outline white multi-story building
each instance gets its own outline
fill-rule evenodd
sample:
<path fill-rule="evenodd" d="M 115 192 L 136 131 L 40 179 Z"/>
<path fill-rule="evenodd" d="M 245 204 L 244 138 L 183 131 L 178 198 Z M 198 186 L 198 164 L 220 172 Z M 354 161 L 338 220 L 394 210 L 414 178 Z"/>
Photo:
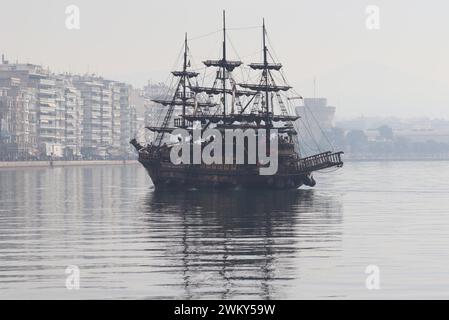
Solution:
<path fill-rule="evenodd" d="M 0 105 L 0 121 L 3 124 L 0 130 L 0 142 L 2 151 L 1 155 L 10 159 L 29 158 L 38 157 L 40 152 L 39 147 L 39 103 L 38 101 L 39 81 L 47 76 L 47 72 L 39 66 L 30 64 L 10 64 L 2 59 L 2 64 L 0 64 L 0 79 L 2 90 L 2 101 Z"/>
<path fill-rule="evenodd" d="M 0 80 L 0 159 L 9 160 L 13 160 L 21 158 L 30 159 L 37 150 L 35 151 L 36 139 L 32 132 L 33 127 L 30 118 L 30 110 L 33 109 L 34 97 L 33 90 L 22 86 L 20 78 L 4 78 Z"/>
<path fill-rule="evenodd" d="M 128 155 L 134 153 L 134 148 L 130 145 L 129 141 L 136 136 L 138 127 L 137 120 L 137 111 L 138 105 L 142 104 L 141 108 L 143 109 L 143 97 L 139 95 L 137 91 L 130 85 L 122 83 L 121 86 L 121 126 L 121 148 L 122 154 Z"/>
<path fill-rule="evenodd" d="M 83 109 L 83 102 L 81 98 L 81 93 L 71 82 L 71 81 L 64 77 L 58 81 L 58 84 L 61 89 L 61 94 L 63 94 L 63 113 L 64 117 L 63 121 L 64 131 L 63 135 L 64 153 L 65 158 L 72 158 L 76 159 L 81 157 L 81 151 L 83 140 L 82 141 Z"/>
<path fill-rule="evenodd" d="M 99 77 L 91 76 L 76 76 L 74 79 L 74 85 L 80 90 L 83 101 L 83 153 L 90 156 L 97 157 L 116 157 L 127 156 L 131 151 L 129 145 L 129 141 L 131 137 L 131 132 L 135 131 L 133 119 L 135 119 L 135 112 L 131 104 L 131 86 L 124 83 L 108 80 Z"/>
<path fill-rule="evenodd" d="M 103 143 L 103 135 L 107 135 L 107 131 L 103 126 L 104 106 L 109 98 L 110 94 L 104 90 L 104 85 L 100 79 L 87 76 L 73 76 L 73 84 L 80 92 L 83 103 L 82 140 L 82 151 L 83 155 L 88 157 L 105 156 L 105 149 Z M 105 138 L 107 143 L 109 139 Z"/>
<path fill-rule="evenodd" d="M 50 76 L 47 76 L 40 79 L 38 85 L 38 135 L 40 147 L 46 155 L 58 158 L 63 156 L 63 147 L 62 143 L 64 126 L 62 122 L 63 118 L 63 104 L 61 94 L 57 95 L 56 80 Z"/>
<path fill-rule="evenodd" d="M 112 140 L 110 145 L 111 147 L 109 153 L 114 156 L 120 156 L 121 152 L 121 128 L 122 130 L 121 121 L 121 83 L 110 81 L 109 86 L 111 93 L 111 99 L 110 99 L 112 115 L 111 118 Z"/>

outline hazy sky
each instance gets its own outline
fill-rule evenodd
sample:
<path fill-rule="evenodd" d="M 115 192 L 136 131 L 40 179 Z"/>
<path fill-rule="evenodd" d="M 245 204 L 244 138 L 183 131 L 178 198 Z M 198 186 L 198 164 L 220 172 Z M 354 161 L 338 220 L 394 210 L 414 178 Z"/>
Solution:
<path fill-rule="evenodd" d="M 221 11 L 226 8 L 228 28 L 257 27 L 265 16 L 269 35 L 277 56 L 283 64 L 290 84 L 304 96 L 313 96 L 313 78 L 317 79 L 317 96 L 326 96 L 331 104 L 336 105 L 339 117 L 364 115 L 449 117 L 449 1 L 425 0 L 370 1 L 358 0 L 247 1 L 239 0 L 216 1 L 211 0 L 172 1 L 136 0 L 120 1 L 36 0 L 0 0 L 0 52 L 5 53 L 10 60 L 42 64 L 57 72 L 66 71 L 81 73 L 88 71 L 141 86 L 149 79 L 164 82 L 176 59 L 186 31 L 193 38 L 221 29 Z M 229 35 L 241 58 L 246 62 L 259 59 L 259 54 L 251 55 L 261 49 L 261 29 L 229 30 Z M 196 61 L 218 57 L 221 33 L 216 33 L 210 36 L 191 41 L 190 46 Z M 80 30 L 67 30 L 65 8 L 72 3 L 80 8 Z M 370 30 L 365 26 L 367 5 L 377 5 L 380 10 L 380 30 Z M 235 56 L 230 45 L 230 54 Z"/>

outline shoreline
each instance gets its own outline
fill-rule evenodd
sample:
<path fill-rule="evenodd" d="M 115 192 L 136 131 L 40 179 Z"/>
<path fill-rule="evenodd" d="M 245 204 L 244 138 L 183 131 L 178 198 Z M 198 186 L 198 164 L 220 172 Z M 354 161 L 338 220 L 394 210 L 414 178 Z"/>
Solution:
<path fill-rule="evenodd" d="M 79 166 L 87 166 L 110 165 L 123 165 L 136 164 L 139 162 L 136 160 L 74 160 L 70 161 L 60 160 L 56 160 L 54 161 L 0 161 L 0 169 L 15 168 L 49 167 Z"/>
<path fill-rule="evenodd" d="M 449 158 L 424 158 L 426 157 L 420 158 L 346 158 L 346 160 L 343 156 L 343 162 L 400 162 L 425 161 L 449 161 Z"/>
<path fill-rule="evenodd" d="M 63 167 L 68 166 L 88 166 L 111 165 L 132 165 L 140 163 L 136 160 L 67 160 L 54 160 L 51 165 L 51 161 L 0 161 L 0 169 L 29 168 Z M 449 161 L 449 158 L 377 158 L 348 158 L 342 160 L 345 162 L 397 162 L 404 161 L 402 162 L 419 161 Z"/>

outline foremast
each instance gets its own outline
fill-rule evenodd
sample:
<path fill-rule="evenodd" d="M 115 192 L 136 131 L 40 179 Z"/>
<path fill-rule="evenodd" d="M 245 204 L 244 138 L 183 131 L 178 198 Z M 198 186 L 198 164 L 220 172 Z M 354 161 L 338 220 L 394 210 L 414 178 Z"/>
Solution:
<path fill-rule="evenodd" d="M 175 129 L 169 126 L 174 112 L 177 106 L 181 106 L 182 108 L 181 119 L 175 119 L 174 127 L 187 128 L 187 125 L 185 117 L 187 107 L 208 107 L 215 106 L 215 104 L 203 103 L 198 103 L 194 94 L 189 88 L 196 83 L 196 77 L 200 74 L 196 72 L 188 70 L 190 63 L 188 59 L 188 53 L 189 49 L 187 39 L 187 33 L 185 34 L 184 43 L 183 66 L 182 71 L 172 71 L 172 75 L 176 78 L 178 78 L 173 96 L 169 99 L 152 99 L 152 101 L 167 107 L 167 110 L 161 125 L 157 127 L 147 127 L 147 129 L 157 132 L 156 138 L 151 146 L 151 153 L 157 154 L 162 145 L 165 134 L 171 132 Z"/>

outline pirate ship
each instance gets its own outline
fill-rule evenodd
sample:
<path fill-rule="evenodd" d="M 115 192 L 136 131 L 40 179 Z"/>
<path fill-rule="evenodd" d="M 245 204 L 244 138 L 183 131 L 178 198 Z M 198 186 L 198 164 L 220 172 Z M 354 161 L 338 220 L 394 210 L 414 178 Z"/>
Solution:
<path fill-rule="evenodd" d="M 220 59 L 203 61 L 204 67 L 216 69 L 212 86 L 199 85 L 198 77 L 200 73 L 190 67 L 188 40 L 185 36 L 182 70 L 172 72 L 173 77 L 177 79 L 172 95 L 167 99 L 153 99 L 154 102 L 166 108 L 161 125 L 146 126 L 156 136 L 151 143 L 143 145 L 133 138 L 130 143 L 137 149 L 139 162 L 146 168 L 156 188 L 169 187 L 191 188 L 212 187 L 270 188 L 279 189 L 297 188 L 302 185 L 315 186 L 315 181 L 311 173 L 323 169 L 342 166 L 341 152 L 327 151 L 305 157 L 300 156 L 301 147 L 295 122 L 299 117 L 292 112 L 291 106 L 284 102 L 286 92 L 292 89 L 287 83 L 279 84 L 273 73 L 280 72 L 282 65 L 274 60 L 267 47 L 265 21 L 262 26 L 262 44 L 263 61 L 247 64 L 251 70 L 258 73 L 258 82 L 237 82 L 232 73 L 243 65 L 242 61 L 227 59 L 227 44 L 225 12 L 223 12 L 223 26 L 222 55 Z M 266 150 L 272 151 L 273 137 L 271 133 L 275 128 L 276 135 L 278 168 L 275 174 L 261 175 L 259 169 L 265 166 L 257 154 L 255 163 L 247 161 L 250 157 L 248 144 L 250 139 L 233 143 L 235 148 L 242 143 L 245 154 L 243 163 L 232 160 L 207 163 L 172 163 L 169 152 L 182 140 L 173 141 L 171 133 L 176 129 L 183 129 L 191 135 L 188 140 L 191 145 L 198 144 L 203 151 L 214 139 L 201 139 L 195 142 L 193 133 L 196 129 L 203 132 L 211 128 L 223 132 L 232 129 L 242 130 L 253 129 L 255 134 L 266 140 Z M 223 152 L 226 145 L 223 140 Z"/>

